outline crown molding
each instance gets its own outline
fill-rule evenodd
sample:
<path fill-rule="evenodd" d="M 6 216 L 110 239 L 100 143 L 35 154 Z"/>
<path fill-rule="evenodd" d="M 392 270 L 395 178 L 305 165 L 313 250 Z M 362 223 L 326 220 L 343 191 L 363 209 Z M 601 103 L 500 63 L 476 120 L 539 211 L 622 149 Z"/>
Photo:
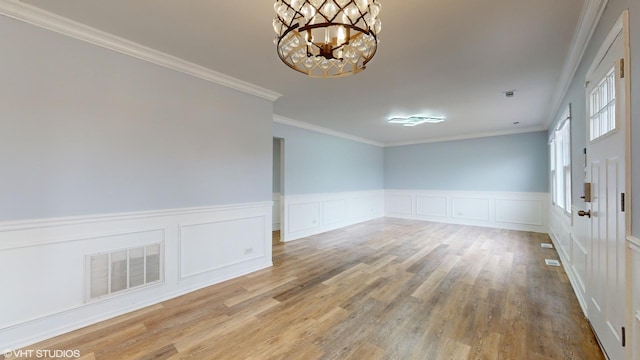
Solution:
<path fill-rule="evenodd" d="M 586 50 L 598 24 L 608 2 L 608 0 L 586 0 L 581 13 L 576 31 L 559 80 L 552 100 L 552 105 L 545 124 L 547 130 L 553 123 L 564 99 L 574 78 Z"/>
<path fill-rule="evenodd" d="M 229 76 L 165 53 L 108 33 L 30 5 L 17 0 L 0 0 L 0 14 L 80 40 L 180 72 L 223 86 L 271 101 L 277 100 L 282 94 Z"/>
<path fill-rule="evenodd" d="M 499 136 L 521 134 L 526 133 L 543 131 L 547 131 L 547 128 L 543 126 L 533 127 L 515 130 L 496 131 L 470 134 L 465 134 L 457 136 L 435 138 L 427 139 L 405 142 L 389 143 L 385 144 L 385 147 L 389 147 L 402 146 L 423 144 L 441 142 L 463 140 Z"/>
<path fill-rule="evenodd" d="M 300 121 L 274 114 L 273 119 L 274 122 L 295 127 L 304 129 L 312 131 L 342 138 L 375 146 L 384 147 L 386 144 L 359 137 L 330 129 Z"/>
<path fill-rule="evenodd" d="M 533 127 L 515 130 L 495 131 L 470 134 L 465 134 L 457 136 L 435 138 L 418 140 L 405 142 L 389 143 L 383 143 L 355 136 L 297 120 L 274 114 L 273 119 L 274 122 L 312 131 L 342 138 L 381 147 L 390 147 L 412 145 L 441 142 L 481 138 L 497 136 L 510 135 L 542 131 L 548 131 L 544 126 Z"/>

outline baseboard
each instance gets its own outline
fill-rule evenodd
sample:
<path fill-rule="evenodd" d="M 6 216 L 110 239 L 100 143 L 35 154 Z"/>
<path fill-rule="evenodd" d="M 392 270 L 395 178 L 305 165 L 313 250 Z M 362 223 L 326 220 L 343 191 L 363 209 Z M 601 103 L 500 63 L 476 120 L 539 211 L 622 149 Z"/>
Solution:
<path fill-rule="evenodd" d="M 101 321 L 271 266 L 271 214 L 272 202 L 117 214 L 0 223 L 0 263 L 13 268 L 12 272 L 0 272 L 0 283 L 4 285 L 3 293 L 12 295 L 1 298 L 0 337 L 3 347 L 17 349 Z M 88 284 L 85 263 L 87 255 L 129 248 L 150 242 L 162 244 L 163 273 L 162 281 L 154 285 L 115 294 L 95 300 L 86 298 Z"/>

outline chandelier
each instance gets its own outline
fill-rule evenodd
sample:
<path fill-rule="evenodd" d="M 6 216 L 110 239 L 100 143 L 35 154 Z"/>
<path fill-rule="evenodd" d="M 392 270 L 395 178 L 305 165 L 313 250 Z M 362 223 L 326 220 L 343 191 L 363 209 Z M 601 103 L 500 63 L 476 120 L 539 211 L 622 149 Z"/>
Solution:
<path fill-rule="evenodd" d="M 355 74 L 363 70 L 376 53 L 378 42 L 377 36 L 381 29 L 381 22 L 378 17 L 381 6 L 378 0 L 277 0 L 274 5 L 277 15 L 272 24 L 276 33 L 275 42 L 280 59 L 291 68 L 312 77 L 323 78 L 339 77 Z"/>

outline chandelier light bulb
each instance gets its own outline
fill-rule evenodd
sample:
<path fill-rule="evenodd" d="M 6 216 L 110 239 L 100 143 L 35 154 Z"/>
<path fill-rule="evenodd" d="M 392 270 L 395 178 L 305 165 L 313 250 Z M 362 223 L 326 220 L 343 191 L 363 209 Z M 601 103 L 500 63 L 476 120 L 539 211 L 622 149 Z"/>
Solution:
<path fill-rule="evenodd" d="M 312 77 L 324 78 L 339 77 L 355 74 L 363 70 L 376 53 L 378 44 L 378 35 L 382 29 L 379 17 L 381 6 L 379 0 L 277 0 L 274 4 L 276 16 L 273 22 L 273 28 L 276 34 L 275 42 L 278 55 L 283 62 L 291 68 Z"/>

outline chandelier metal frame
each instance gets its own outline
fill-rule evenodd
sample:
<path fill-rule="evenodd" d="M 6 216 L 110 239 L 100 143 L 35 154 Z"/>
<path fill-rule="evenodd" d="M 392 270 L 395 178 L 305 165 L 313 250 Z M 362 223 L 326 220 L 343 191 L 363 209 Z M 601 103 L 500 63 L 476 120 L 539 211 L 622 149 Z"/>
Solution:
<path fill-rule="evenodd" d="M 377 36 L 381 29 L 381 23 L 378 17 L 381 6 L 378 0 L 277 0 L 274 5 L 276 15 L 273 24 L 276 35 L 274 42 L 276 44 L 278 56 L 288 67 L 312 77 L 320 78 L 343 77 L 361 72 L 377 52 L 378 38 Z"/>

